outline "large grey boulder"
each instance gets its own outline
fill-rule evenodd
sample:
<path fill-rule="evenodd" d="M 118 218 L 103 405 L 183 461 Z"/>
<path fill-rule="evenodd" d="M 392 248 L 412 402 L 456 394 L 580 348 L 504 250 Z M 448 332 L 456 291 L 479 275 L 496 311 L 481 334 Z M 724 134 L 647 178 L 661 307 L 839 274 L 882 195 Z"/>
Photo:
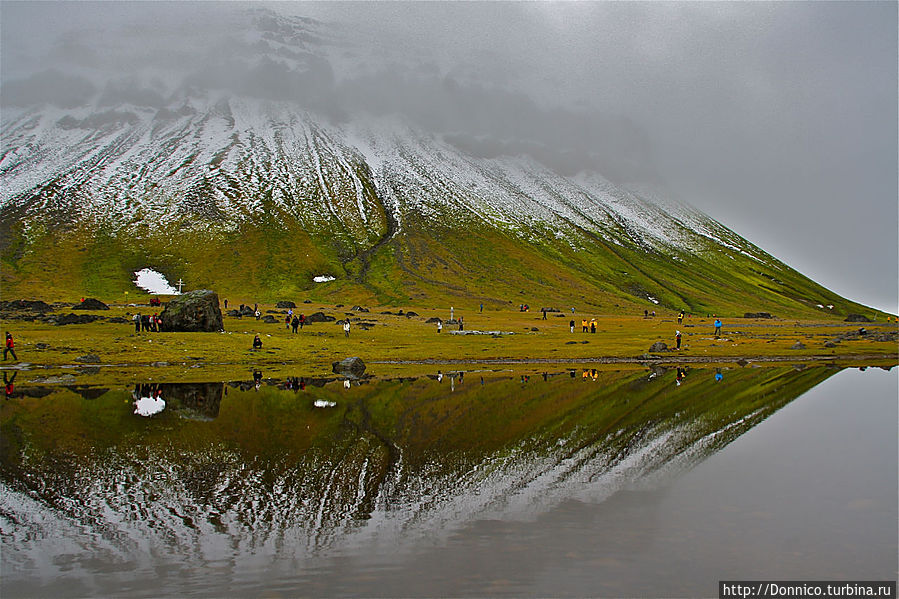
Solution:
<path fill-rule="evenodd" d="M 196 290 L 172 298 L 167 304 L 160 316 L 162 321 L 163 331 L 202 332 L 215 332 L 223 330 L 223 322 L 218 295 L 210 290 Z"/>
<path fill-rule="evenodd" d="M 666 343 L 658 341 L 651 345 L 649 349 L 650 352 L 660 352 L 669 351 Z"/>
<path fill-rule="evenodd" d="M 337 374 L 357 378 L 361 377 L 364 373 L 366 367 L 362 359 L 358 357 L 349 357 L 337 362 L 332 363 L 332 371 Z"/>

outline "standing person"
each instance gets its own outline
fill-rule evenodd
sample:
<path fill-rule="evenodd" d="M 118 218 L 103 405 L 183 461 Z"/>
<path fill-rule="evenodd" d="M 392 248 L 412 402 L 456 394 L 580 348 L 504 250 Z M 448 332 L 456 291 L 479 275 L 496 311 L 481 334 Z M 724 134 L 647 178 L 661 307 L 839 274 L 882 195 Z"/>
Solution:
<path fill-rule="evenodd" d="M 714 332 L 716 339 L 720 337 L 722 323 L 720 319 L 716 318 L 714 322 L 715 332 Z"/>
<path fill-rule="evenodd" d="M 458 323 L 459 331 L 462 331 L 464 326 L 463 323 L 463 317 L 460 316 Z"/>
<path fill-rule="evenodd" d="M 16 353 L 14 350 L 14 341 L 13 337 L 9 331 L 6 331 L 5 340 L 5 347 L 4 349 L 3 360 L 6 361 L 8 353 L 12 353 L 14 359 L 18 360 Z"/>
<path fill-rule="evenodd" d="M 300 320 L 295 316 L 294 316 L 291 322 L 292 331 L 294 334 L 297 333 L 297 330 L 300 323 Z"/>
<path fill-rule="evenodd" d="M 575 321 L 572 319 L 569 324 L 570 328 L 570 332 L 573 333 L 574 331 L 575 325 Z"/>
<path fill-rule="evenodd" d="M 438 320 L 437 325 L 437 333 L 439 334 L 442 330 L 443 327 L 442 322 L 441 320 Z"/>
<path fill-rule="evenodd" d="M 479 310 L 481 314 L 483 311 L 483 303 L 480 303 L 480 307 Z"/>
<path fill-rule="evenodd" d="M 132 318 L 133 321 L 135 326 L 135 333 L 140 333 L 141 325 L 141 317 L 139 313 L 135 313 Z"/>
<path fill-rule="evenodd" d="M 285 318 L 286 329 L 288 329 L 289 331 L 291 324 L 291 318 L 290 314 L 287 314 Z"/>
<path fill-rule="evenodd" d="M 588 332 L 588 322 L 586 318 L 585 318 L 583 319 L 582 320 L 582 332 L 584 333 Z"/>
<path fill-rule="evenodd" d="M 228 300 L 226 299 L 224 299 L 224 307 L 227 311 L 228 305 Z"/>
<path fill-rule="evenodd" d="M 302 330 L 307 320 L 304 314 L 300 314 L 299 319 L 300 330 Z"/>
<path fill-rule="evenodd" d="M 648 309 L 645 309 L 644 312 L 644 316 L 645 320 L 649 316 Z"/>
<path fill-rule="evenodd" d="M 159 320 L 158 313 L 154 313 L 151 319 L 151 327 L 153 332 L 159 332 Z"/>
<path fill-rule="evenodd" d="M 683 319 L 685 314 L 683 310 L 679 313 L 678 318 L 678 324 L 682 324 Z"/>
<path fill-rule="evenodd" d="M 261 316 L 261 313 L 257 308 L 254 313 L 255 318 L 257 321 L 259 320 Z"/>
<path fill-rule="evenodd" d="M 676 332 L 676 348 L 679 350 L 681 347 L 681 340 L 682 338 L 681 333 L 678 329 Z"/>
<path fill-rule="evenodd" d="M 590 326 L 590 331 L 591 333 L 595 333 L 596 331 L 596 322 L 595 318 L 593 319 L 591 319 Z"/>
<path fill-rule="evenodd" d="M 344 321 L 343 328 L 345 335 L 345 337 L 349 337 L 350 330 L 350 326 L 351 326 L 349 321 L 348 319 Z"/>
<path fill-rule="evenodd" d="M 150 332 L 150 316 L 145 314 L 141 316 L 141 322 L 140 320 L 141 327 L 141 331 Z"/>
<path fill-rule="evenodd" d="M 543 320 L 547 320 L 546 312 L 546 308 L 544 307 L 545 308 L 541 308 L 542 314 L 542 318 Z"/>

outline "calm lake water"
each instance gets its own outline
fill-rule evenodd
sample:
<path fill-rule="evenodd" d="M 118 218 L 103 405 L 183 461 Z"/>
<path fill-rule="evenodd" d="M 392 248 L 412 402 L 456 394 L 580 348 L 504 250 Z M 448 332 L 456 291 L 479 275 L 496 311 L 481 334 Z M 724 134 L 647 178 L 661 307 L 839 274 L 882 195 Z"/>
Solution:
<path fill-rule="evenodd" d="M 128 388 L 45 385 L 20 386 L 0 410 L 0 526 L 3 596 L 624 596 L 716 596 L 719 579 L 896 579 L 897 554 L 897 371 L 821 367 L 724 369 L 516 372 L 471 370 L 402 379 L 354 381 L 307 379 L 148 384 Z"/>

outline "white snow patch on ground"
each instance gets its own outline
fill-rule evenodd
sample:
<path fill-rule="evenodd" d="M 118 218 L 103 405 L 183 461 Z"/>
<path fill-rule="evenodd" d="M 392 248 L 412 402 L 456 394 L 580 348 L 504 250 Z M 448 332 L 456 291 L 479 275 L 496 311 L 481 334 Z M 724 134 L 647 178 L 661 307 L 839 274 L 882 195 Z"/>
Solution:
<path fill-rule="evenodd" d="M 149 268 L 145 268 L 139 271 L 135 271 L 136 280 L 134 281 L 136 286 L 153 294 L 174 295 L 179 294 L 178 290 L 171 286 L 165 276 L 160 273 Z"/>
<path fill-rule="evenodd" d="M 320 283 L 327 282 L 335 280 L 335 277 L 328 275 L 320 275 L 313 278 L 313 282 Z"/>
<path fill-rule="evenodd" d="M 314 407 L 320 408 L 335 407 L 337 404 L 334 402 L 323 400 L 314 400 Z"/>

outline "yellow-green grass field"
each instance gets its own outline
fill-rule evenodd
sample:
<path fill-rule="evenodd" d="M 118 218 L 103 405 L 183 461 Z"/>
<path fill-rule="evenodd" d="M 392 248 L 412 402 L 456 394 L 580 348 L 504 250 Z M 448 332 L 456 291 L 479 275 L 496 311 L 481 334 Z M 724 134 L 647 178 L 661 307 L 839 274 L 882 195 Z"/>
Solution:
<path fill-rule="evenodd" d="M 578 312 L 549 313 L 544 321 L 541 312 L 487 309 L 481 314 L 478 305 L 453 307 L 455 317 L 464 317 L 465 331 L 494 331 L 514 334 L 490 335 L 457 335 L 458 326 L 446 324 L 440 334 L 428 318 L 450 319 L 450 308 L 368 307 L 369 312 L 352 312 L 346 307 L 316 303 L 300 305 L 294 312 L 308 315 L 320 311 L 339 320 L 349 318 L 353 327 L 348 338 L 336 322 L 310 324 L 294 335 L 284 324 L 285 310 L 260 304 L 262 315 L 270 313 L 280 322 L 272 324 L 249 318 L 224 317 L 224 333 L 134 332 L 134 325 L 100 320 L 92 323 L 57 326 L 37 321 L 3 319 L 0 325 L 15 336 L 18 361 L 6 360 L 4 367 L 18 366 L 26 371 L 18 382 L 48 376 L 49 371 L 62 371 L 115 379 L 145 379 L 165 373 L 183 380 L 241 377 L 251 369 L 262 369 L 267 376 L 286 375 L 326 376 L 331 374 L 331 362 L 350 356 L 361 356 L 372 375 L 393 375 L 439 369 L 450 370 L 465 365 L 580 365 L 593 367 L 653 361 L 727 364 L 744 360 L 755 363 L 811 362 L 820 361 L 890 366 L 899 362 L 896 322 L 852 323 L 829 320 L 725 319 L 720 339 L 714 336 L 713 317 L 688 315 L 680 325 L 675 314 L 660 314 L 653 318 Z M 110 305 L 112 309 L 86 313 L 111 318 L 161 311 L 147 306 Z M 825 343 L 864 327 L 868 334 L 838 341 L 834 347 L 825 347 Z M 596 319 L 596 333 L 581 333 L 581 321 Z M 669 351 L 649 352 L 650 346 L 658 340 L 668 344 Z M 254 352 L 250 347 L 257 332 L 263 340 L 263 349 Z M 87 354 L 97 355 L 100 363 L 84 363 L 78 359 Z M 676 329 L 682 332 L 682 348 L 674 351 Z M 415 317 L 396 316 L 400 310 L 417 312 Z M 575 333 L 569 331 L 569 320 L 575 320 Z M 792 349 L 800 341 L 806 349 Z M 361 323 L 374 323 L 368 331 Z"/>

